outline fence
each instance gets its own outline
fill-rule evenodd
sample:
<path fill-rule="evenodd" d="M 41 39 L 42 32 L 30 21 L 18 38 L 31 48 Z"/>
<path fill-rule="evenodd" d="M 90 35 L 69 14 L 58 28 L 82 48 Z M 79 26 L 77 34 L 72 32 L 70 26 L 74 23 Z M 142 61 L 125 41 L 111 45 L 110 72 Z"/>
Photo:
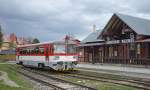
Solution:
<path fill-rule="evenodd" d="M 4 50 L 0 51 L 0 61 L 5 61 L 12 60 L 16 60 L 16 55 L 14 54 L 16 54 L 14 49 L 10 49 L 8 50 Z"/>
<path fill-rule="evenodd" d="M 103 57 L 97 58 L 99 57 L 94 57 L 91 63 L 104 63 L 117 64 L 127 64 L 140 65 L 150 65 L 150 58 L 117 58 L 113 57 L 109 58 L 107 57 Z M 79 58 L 82 59 L 84 58 Z M 84 60 L 79 60 L 82 61 Z M 87 62 L 89 62 L 88 60 Z"/>

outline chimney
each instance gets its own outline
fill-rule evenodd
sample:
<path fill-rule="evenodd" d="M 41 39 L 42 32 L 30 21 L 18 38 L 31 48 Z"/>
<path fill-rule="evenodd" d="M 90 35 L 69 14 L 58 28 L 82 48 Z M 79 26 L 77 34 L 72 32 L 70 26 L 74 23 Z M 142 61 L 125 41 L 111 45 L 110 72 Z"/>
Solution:
<path fill-rule="evenodd" d="M 96 25 L 94 23 L 93 28 L 93 32 L 96 32 Z"/>

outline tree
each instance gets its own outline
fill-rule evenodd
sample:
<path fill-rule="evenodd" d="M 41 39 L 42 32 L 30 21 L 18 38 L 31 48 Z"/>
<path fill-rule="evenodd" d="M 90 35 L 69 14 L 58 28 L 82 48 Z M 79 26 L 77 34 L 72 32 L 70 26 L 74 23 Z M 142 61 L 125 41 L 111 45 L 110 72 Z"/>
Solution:
<path fill-rule="evenodd" d="M 3 35 L 1 25 L 0 27 L 0 48 L 1 48 L 3 41 Z"/>
<path fill-rule="evenodd" d="M 34 38 L 32 43 L 35 44 L 36 43 L 40 43 L 40 41 L 36 38 Z"/>

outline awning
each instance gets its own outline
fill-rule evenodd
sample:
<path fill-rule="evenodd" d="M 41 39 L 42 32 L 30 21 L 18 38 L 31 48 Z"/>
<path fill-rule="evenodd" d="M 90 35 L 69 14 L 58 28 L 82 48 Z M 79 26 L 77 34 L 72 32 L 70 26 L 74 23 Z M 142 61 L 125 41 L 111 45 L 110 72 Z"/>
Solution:
<path fill-rule="evenodd" d="M 104 45 L 106 43 L 92 43 L 88 44 L 81 44 L 76 47 L 88 46 L 95 46 Z"/>
<path fill-rule="evenodd" d="M 150 39 L 147 39 L 143 40 L 139 40 L 135 42 L 150 42 Z"/>

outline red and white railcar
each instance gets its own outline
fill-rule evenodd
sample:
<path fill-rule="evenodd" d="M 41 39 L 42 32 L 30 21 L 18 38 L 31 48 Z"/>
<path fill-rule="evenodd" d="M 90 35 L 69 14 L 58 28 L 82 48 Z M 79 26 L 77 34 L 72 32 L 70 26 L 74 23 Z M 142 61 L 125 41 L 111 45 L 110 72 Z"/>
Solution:
<path fill-rule="evenodd" d="M 48 67 L 55 70 L 73 70 L 77 64 L 77 60 L 78 54 L 76 52 L 76 45 L 78 45 L 74 42 L 58 41 L 57 42 L 47 43 L 42 43 L 26 45 L 17 47 L 16 50 L 16 55 L 17 63 L 24 65 L 36 67 L 41 68 Z"/>

